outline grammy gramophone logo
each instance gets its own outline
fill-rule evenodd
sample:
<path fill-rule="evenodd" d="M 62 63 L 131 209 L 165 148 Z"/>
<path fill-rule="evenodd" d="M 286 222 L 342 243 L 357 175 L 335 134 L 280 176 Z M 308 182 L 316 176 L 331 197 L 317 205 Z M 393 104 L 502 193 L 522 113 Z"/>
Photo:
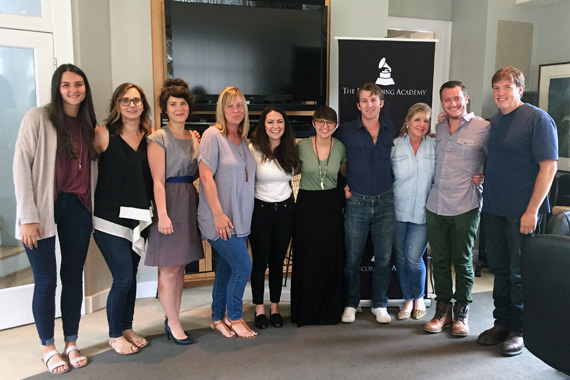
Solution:
<path fill-rule="evenodd" d="M 379 62 L 378 68 L 380 70 L 378 78 L 377 78 L 375 83 L 379 85 L 384 86 L 394 85 L 395 83 L 393 79 L 392 78 L 392 70 L 390 66 L 388 64 L 385 57 L 383 57 Z"/>

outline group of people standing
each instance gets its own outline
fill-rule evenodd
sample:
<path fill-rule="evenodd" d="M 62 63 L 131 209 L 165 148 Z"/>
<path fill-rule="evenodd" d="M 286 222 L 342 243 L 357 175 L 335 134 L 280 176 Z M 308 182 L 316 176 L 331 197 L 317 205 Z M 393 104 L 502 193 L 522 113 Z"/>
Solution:
<path fill-rule="evenodd" d="M 184 80 L 168 79 L 159 94 L 160 111 L 169 118 L 166 126 L 151 133 L 150 105 L 141 87 L 125 82 L 114 91 L 105 124 L 97 126 L 89 83 L 84 73 L 74 65 L 61 65 L 53 75 L 50 104 L 30 110 L 21 123 L 14 161 L 14 178 L 17 201 L 17 237 L 23 241 L 34 275 L 33 311 L 48 372 L 62 373 L 89 363 L 76 346 L 82 298 L 82 272 L 92 231 L 114 280 L 107 301 L 110 347 L 119 354 L 134 354 L 149 343 L 133 330 L 137 266 L 145 253 L 145 265 L 158 266 L 158 296 L 165 313 L 164 327 L 168 338 L 181 345 L 193 343 L 179 320 L 185 265 L 203 257 L 202 239 L 209 242 L 215 253 L 216 273 L 212 295 L 212 329 L 227 338 L 258 336 L 243 320 L 243 295 L 250 275 L 257 328 L 284 325 L 280 312 L 282 264 L 292 238 L 294 249 L 290 318 L 296 325 L 353 323 L 360 300 L 360 266 L 368 234 L 373 238 L 374 262 L 371 309 L 379 323 L 389 323 L 388 294 L 393 251 L 404 303 L 396 318 L 401 320 L 426 316 L 424 251 L 430 240 L 437 303 L 434 317 L 423 329 L 434 334 L 451 325 L 454 336 L 469 335 L 468 312 L 473 282 L 472 249 L 483 205 L 490 269 L 495 275 L 495 326 L 478 337 L 480 345 L 503 343 L 504 355 L 517 355 L 523 348 L 520 255 L 525 239 L 535 234 L 540 217 L 549 210 L 546 195 L 556 170 L 557 142 L 556 125 L 546 113 L 521 101 L 525 77 L 514 67 L 501 68 L 492 79 L 494 98 L 499 110 L 490 123 L 467 112 L 468 94 L 461 81 L 443 83 L 439 94 L 444 111 L 434 137 L 428 135 L 432 109 L 425 103 L 411 105 L 401 130 L 380 114 L 384 103 L 381 87 L 367 82 L 358 91 L 357 105 L 361 117 L 337 128 L 337 113 L 328 106 L 315 111 L 312 120 L 316 135 L 295 143 L 294 133 L 284 111 L 272 105 L 261 113 L 248 146 L 249 120 L 246 98 L 237 87 L 226 87 L 218 98 L 215 123 L 200 136 L 184 128 L 195 100 Z M 55 349 L 54 332 L 56 274 L 55 240 L 56 232 L 61 246 L 61 306 L 65 345 L 62 355 Z M 263 298 L 266 268 L 269 267 L 270 314 L 267 319 Z M 290 179 L 298 172 L 302 175 L 295 203 Z M 347 178 L 344 190 L 338 186 L 339 173 Z M 485 191 L 481 171 L 486 156 Z M 193 181 L 200 177 L 199 199 Z M 247 250 L 248 237 L 252 248 L 252 261 Z M 455 292 L 452 283 L 452 265 L 455 272 Z"/>
<path fill-rule="evenodd" d="M 386 309 L 393 248 L 398 276 L 405 303 L 397 315 L 398 319 L 421 318 L 426 314 L 424 301 L 425 267 L 421 258 L 428 240 L 431 248 L 436 304 L 434 318 L 423 326 L 427 333 L 438 333 L 451 326 L 453 336 L 465 337 L 469 334 L 468 313 L 474 277 L 472 251 L 482 211 L 490 271 L 494 274 L 494 327 L 479 334 L 477 342 L 482 345 L 496 345 L 502 342 L 501 353 L 506 356 L 519 355 L 524 347 L 522 316 L 521 253 L 526 240 L 538 233 L 542 216 L 550 211 L 547 194 L 557 169 L 558 147 L 556 124 L 546 112 L 521 101 L 525 85 L 524 76 L 520 70 L 509 66 L 496 71 L 491 81 L 494 100 L 499 110 L 490 122 L 467 112 L 468 96 L 465 86 L 459 80 L 443 83 L 439 93 L 443 111 L 438 120 L 435 138 L 428 136 L 430 113 L 428 105 L 417 103 L 409 109 L 404 127 L 399 133 L 391 122 L 379 115 L 384 102 L 381 90 L 370 83 L 359 89 L 357 106 L 361 112 L 361 117 L 340 127 L 335 134 L 347 147 L 347 176 L 345 224 L 346 261 L 344 266 L 345 306 L 341 321 L 348 323 L 354 322 L 359 299 L 359 268 L 367 234 L 371 233 L 374 250 L 374 271 L 371 302 L 372 312 L 379 323 L 389 323 L 391 318 Z"/>

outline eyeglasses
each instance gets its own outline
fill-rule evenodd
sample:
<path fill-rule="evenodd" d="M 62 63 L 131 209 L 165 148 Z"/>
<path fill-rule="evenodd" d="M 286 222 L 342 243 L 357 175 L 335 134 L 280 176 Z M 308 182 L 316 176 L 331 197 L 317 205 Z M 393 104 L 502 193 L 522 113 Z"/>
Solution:
<path fill-rule="evenodd" d="M 324 126 L 325 122 L 327 125 L 327 126 L 332 127 L 336 125 L 336 121 L 332 121 L 323 119 L 318 119 L 314 122 L 319 126 Z"/>
<path fill-rule="evenodd" d="M 131 103 L 132 101 L 133 105 L 138 106 L 142 104 L 142 99 L 138 97 L 137 97 L 130 99 L 126 97 L 124 97 L 119 100 L 119 103 L 124 106 L 129 106 Z"/>

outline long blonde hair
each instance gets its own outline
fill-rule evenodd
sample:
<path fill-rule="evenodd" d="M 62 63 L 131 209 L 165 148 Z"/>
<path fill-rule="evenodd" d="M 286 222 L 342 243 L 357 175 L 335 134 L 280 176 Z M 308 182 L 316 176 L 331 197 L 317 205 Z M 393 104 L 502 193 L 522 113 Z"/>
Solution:
<path fill-rule="evenodd" d="M 220 94 L 217 102 L 216 113 L 216 125 L 222 134 L 227 137 L 228 135 L 224 111 L 228 104 L 232 103 L 238 96 L 244 105 L 244 118 L 238 128 L 238 133 L 243 138 L 247 138 L 249 130 L 249 120 L 247 103 L 243 94 L 237 87 L 229 86 L 224 89 Z"/>

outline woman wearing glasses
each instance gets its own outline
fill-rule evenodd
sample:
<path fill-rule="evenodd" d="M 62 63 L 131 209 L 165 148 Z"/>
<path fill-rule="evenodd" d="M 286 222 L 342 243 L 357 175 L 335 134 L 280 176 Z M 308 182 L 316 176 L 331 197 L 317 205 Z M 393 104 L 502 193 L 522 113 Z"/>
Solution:
<path fill-rule="evenodd" d="M 95 147 L 100 154 L 98 163 L 99 173 L 95 195 L 94 224 L 94 238 L 108 266 L 113 278 L 113 282 L 107 300 L 107 317 L 109 328 L 109 345 L 116 352 L 123 355 L 136 353 L 141 348 L 148 344 L 147 340 L 136 333 L 132 328 L 136 294 L 136 275 L 140 259 L 145 250 L 146 238 L 151 220 L 152 181 L 147 158 L 147 143 L 146 136 L 150 133 L 151 123 L 149 116 L 150 106 L 142 89 L 133 83 L 123 83 L 114 91 L 110 104 L 106 125 L 98 126 L 95 131 Z"/>
<path fill-rule="evenodd" d="M 211 328 L 227 338 L 236 336 L 244 338 L 255 338 L 258 334 L 249 328 L 242 318 L 243 310 L 243 296 L 252 266 L 246 243 L 250 230 L 254 201 L 254 191 L 256 164 L 248 148 L 246 137 L 249 129 L 249 122 L 247 106 L 243 93 L 237 87 L 226 87 L 219 96 L 216 109 L 216 124 L 210 127 L 204 132 L 199 152 L 200 198 L 198 217 L 202 237 L 208 241 L 216 252 L 216 271 L 212 297 L 212 317 Z"/>
<path fill-rule="evenodd" d="M 203 258 L 203 250 L 197 225 L 197 192 L 193 183 L 197 175 L 198 166 L 197 157 L 199 142 L 192 132 L 185 129 L 185 123 L 190 114 L 194 99 L 186 83 L 180 79 L 167 79 L 164 84 L 159 96 L 159 102 L 162 113 L 168 117 L 168 125 L 149 136 L 148 159 L 153 181 L 155 208 L 153 224 L 150 228 L 148 247 L 144 265 L 159 266 L 158 285 L 158 297 L 166 315 L 165 322 L 165 331 L 169 340 L 173 338 L 175 344 L 187 345 L 193 342 L 182 326 L 179 316 L 184 279 L 185 266 L 189 263 Z"/>
<path fill-rule="evenodd" d="M 294 134 L 288 119 L 284 111 L 274 106 L 269 106 L 264 109 L 260 116 L 249 147 L 257 166 L 255 177 L 255 202 L 249 239 L 252 251 L 251 289 L 256 310 L 255 323 L 256 327 L 263 329 L 269 326 L 263 303 L 266 270 L 269 265 L 270 316 L 269 320 L 274 327 L 281 327 L 283 323 L 278 307 L 281 296 L 284 258 L 291 240 L 294 217 L 294 202 L 290 182 L 297 165 Z"/>
<path fill-rule="evenodd" d="M 299 326 L 313 324 L 321 325 L 339 323 L 343 309 L 342 298 L 342 284 L 344 253 L 344 235 L 342 210 L 343 200 L 342 190 L 337 188 L 338 172 L 346 176 L 346 151 L 344 145 L 332 136 L 337 124 L 337 114 L 332 108 L 324 107 L 315 111 L 312 122 L 316 132 L 316 136 L 301 140 L 297 146 L 298 159 L 300 163 L 301 178 L 295 214 L 294 253 L 291 298 L 292 321 Z"/>
<path fill-rule="evenodd" d="M 81 354 L 76 345 L 83 298 L 83 268 L 87 253 L 92 227 L 90 168 L 90 160 L 96 157 L 93 139 L 96 122 L 89 83 L 83 71 L 72 64 L 63 64 L 53 73 L 51 85 L 51 101 L 48 105 L 31 109 L 22 120 L 15 148 L 13 175 L 17 205 L 16 237 L 23 242 L 34 275 L 33 314 L 42 347 L 43 360 L 50 373 L 58 374 L 87 365 L 87 358 Z M 65 362 L 56 349 L 54 337 L 55 299 L 57 280 L 56 243 L 56 231 L 58 236 L 61 253 L 60 277 L 62 286 L 61 301 L 61 311 L 65 345 L 63 356 L 68 356 Z"/>

